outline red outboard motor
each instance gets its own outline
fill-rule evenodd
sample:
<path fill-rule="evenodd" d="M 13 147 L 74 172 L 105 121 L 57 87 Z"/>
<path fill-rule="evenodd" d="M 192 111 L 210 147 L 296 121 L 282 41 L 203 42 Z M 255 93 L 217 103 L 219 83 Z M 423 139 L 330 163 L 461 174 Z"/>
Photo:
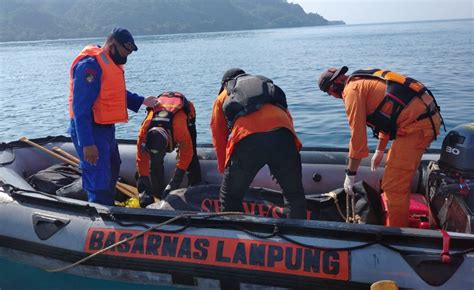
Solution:
<path fill-rule="evenodd" d="M 426 193 L 433 216 L 438 226 L 443 229 L 456 232 L 474 233 L 474 123 L 469 123 L 455 127 L 449 132 L 443 141 L 442 149 L 439 161 L 432 161 L 428 166 L 426 189 Z"/>

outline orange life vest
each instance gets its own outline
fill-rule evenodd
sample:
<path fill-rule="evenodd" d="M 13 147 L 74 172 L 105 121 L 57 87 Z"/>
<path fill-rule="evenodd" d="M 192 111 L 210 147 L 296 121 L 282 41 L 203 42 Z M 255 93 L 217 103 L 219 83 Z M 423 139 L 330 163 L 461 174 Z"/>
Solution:
<path fill-rule="evenodd" d="M 73 69 L 79 61 L 86 57 L 94 57 L 97 61 L 102 71 L 100 91 L 98 96 L 92 108 L 93 112 L 94 122 L 100 124 L 113 124 L 128 121 L 128 117 L 124 71 L 122 65 L 116 65 L 103 49 L 94 45 L 87 45 L 81 52 L 72 63 L 70 70 L 70 81 L 69 86 L 70 90 L 69 97 L 69 109 L 70 117 L 73 118 L 74 114 L 72 109 L 73 91 Z"/>
<path fill-rule="evenodd" d="M 437 134 L 432 116 L 440 112 L 440 108 L 437 104 L 433 94 L 423 84 L 416 80 L 388 70 L 372 69 L 363 69 L 353 72 L 347 81 L 348 83 L 352 77 L 373 78 L 385 80 L 387 86 L 384 99 L 377 107 L 373 113 L 367 116 L 367 125 L 372 128 L 374 137 L 378 138 L 380 131 L 390 135 L 391 140 L 396 138 L 397 134 L 397 120 L 402 110 L 409 106 L 412 101 L 416 98 L 421 98 L 426 91 L 433 98 L 434 106 L 430 106 L 426 103 L 426 112 L 416 120 L 419 120 L 430 117 L 435 137 Z M 389 115 L 382 112 L 382 109 L 387 102 L 393 105 Z"/>
<path fill-rule="evenodd" d="M 146 131 L 154 127 L 161 127 L 165 129 L 168 133 L 171 138 L 169 138 L 167 152 L 172 152 L 175 148 L 173 130 L 173 119 L 176 113 L 181 110 L 185 112 L 188 117 L 188 128 L 194 125 L 195 119 L 191 114 L 188 101 L 184 95 L 178 92 L 164 92 L 158 96 L 159 105 L 155 106 L 154 108 L 148 110 L 153 110 L 153 117 L 147 130 Z"/>

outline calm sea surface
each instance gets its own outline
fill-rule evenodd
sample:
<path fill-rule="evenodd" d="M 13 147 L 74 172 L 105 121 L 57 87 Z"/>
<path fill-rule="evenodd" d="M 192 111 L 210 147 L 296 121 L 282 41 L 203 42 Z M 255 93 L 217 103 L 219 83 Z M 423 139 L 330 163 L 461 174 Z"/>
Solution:
<path fill-rule="evenodd" d="M 297 131 L 305 146 L 345 147 L 350 136 L 342 102 L 326 95 L 317 88 L 316 80 L 324 69 L 330 66 L 347 65 L 351 71 L 361 68 L 374 67 L 388 69 L 408 75 L 423 82 L 435 95 L 442 109 L 448 130 L 461 123 L 474 121 L 474 42 L 474 20 L 386 24 L 358 25 L 190 34 L 135 37 L 139 50 L 129 57 L 126 67 L 127 89 L 143 95 L 156 95 L 165 90 L 181 91 L 196 104 L 198 115 L 198 143 L 211 143 L 209 124 L 212 104 L 220 85 L 219 81 L 224 71 L 231 67 L 240 67 L 251 73 L 261 74 L 272 78 L 286 93 Z M 66 134 L 68 123 L 67 103 L 69 68 L 73 59 L 84 46 L 90 43 L 102 43 L 104 38 L 70 40 L 6 43 L 0 43 L 0 141 L 12 141 L 24 136 L 31 138 Z M 136 138 L 139 125 L 145 115 L 143 110 L 137 114 L 130 112 L 130 123 L 117 125 L 117 138 Z M 440 147 L 442 137 L 432 147 Z M 371 139 L 371 147 L 376 141 Z"/>
<path fill-rule="evenodd" d="M 376 67 L 396 71 L 421 81 L 432 90 L 441 106 L 448 130 L 459 124 L 474 121 L 474 20 L 452 21 L 339 26 L 190 34 L 136 37 L 139 50 L 130 57 L 126 66 L 127 87 L 131 91 L 144 95 L 157 95 L 165 90 L 180 91 L 195 103 L 198 114 L 198 143 L 210 143 L 211 139 L 209 125 L 212 103 L 218 91 L 223 72 L 230 67 L 241 67 L 250 73 L 261 74 L 272 78 L 286 93 L 297 131 L 305 146 L 347 147 L 349 132 L 342 102 L 326 95 L 317 88 L 316 80 L 324 69 L 331 66 L 347 65 L 351 71 L 361 68 Z M 12 141 L 24 136 L 31 138 L 66 134 L 68 123 L 67 99 L 68 95 L 69 66 L 76 55 L 87 43 L 103 43 L 101 39 L 88 39 L 7 43 L 0 43 L 0 142 Z M 134 286 L 84 279 L 63 274 L 51 274 L 0 259 L 0 272 L 10 279 L 0 279 L 0 289 L 133 289 Z M 136 138 L 138 128 L 144 116 L 143 110 L 137 114 L 130 112 L 130 123 L 117 125 L 117 138 Z M 445 132 L 432 147 L 439 148 Z M 375 140 L 371 139 L 370 146 L 374 146 Z"/>

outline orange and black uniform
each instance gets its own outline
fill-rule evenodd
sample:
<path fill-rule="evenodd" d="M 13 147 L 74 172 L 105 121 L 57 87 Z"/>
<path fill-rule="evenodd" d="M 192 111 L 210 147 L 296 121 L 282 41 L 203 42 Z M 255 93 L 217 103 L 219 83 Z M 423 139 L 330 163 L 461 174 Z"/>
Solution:
<path fill-rule="evenodd" d="M 216 151 L 219 172 L 224 172 L 223 180 L 220 192 L 220 198 L 222 211 L 243 211 L 242 203 L 244 194 L 260 169 L 267 164 L 272 174 L 277 180 L 283 191 L 286 215 L 291 218 L 305 218 L 306 204 L 302 182 L 302 176 L 301 161 L 299 152 L 302 145 L 294 130 L 292 118 L 288 110 L 279 107 L 271 104 L 265 104 L 258 110 L 249 114 L 241 116 L 236 119 L 231 130 L 229 130 L 227 120 L 224 112 L 223 105 L 228 95 L 227 90 L 223 89 L 214 102 L 211 123 L 213 144 Z"/>
<path fill-rule="evenodd" d="M 410 191 L 410 186 L 423 153 L 429 146 L 439 132 L 441 121 L 439 113 L 434 114 L 431 118 L 420 118 L 434 101 L 431 95 L 426 92 L 420 97 L 415 97 L 407 107 L 402 110 L 396 121 L 397 130 L 396 135 L 387 156 L 382 184 L 382 188 L 385 192 L 387 200 L 389 220 L 389 226 L 408 226 Z M 387 87 L 386 80 L 356 76 L 348 79 L 342 94 L 351 132 L 351 137 L 349 145 L 349 158 L 361 159 L 368 156 L 366 121 L 368 115 L 372 114 L 385 97 Z M 386 114 L 390 116 L 391 104 L 387 104 L 381 110 Z M 391 138 L 388 134 L 380 132 L 377 137 L 385 139 Z"/>
<path fill-rule="evenodd" d="M 165 186 L 164 179 L 163 159 L 166 153 L 178 148 L 176 168 L 188 172 L 188 181 L 189 185 L 193 185 L 201 181 L 201 172 L 196 147 L 196 133 L 195 120 L 196 114 L 194 106 L 191 101 L 187 101 L 187 106 L 186 110 L 182 108 L 175 112 L 172 119 L 172 125 L 168 133 L 169 139 L 165 150 L 162 150 L 156 154 L 151 154 L 146 142 L 150 142 L 150 138 L 149 133 L 153 126 L 152 121 L 156 112 L 152 109 L 148 110 L 147 115 L 140 128 L 137 143 L 137 167 L 139 176 L 150 176 L 154 193 L 160 196 Z"/>

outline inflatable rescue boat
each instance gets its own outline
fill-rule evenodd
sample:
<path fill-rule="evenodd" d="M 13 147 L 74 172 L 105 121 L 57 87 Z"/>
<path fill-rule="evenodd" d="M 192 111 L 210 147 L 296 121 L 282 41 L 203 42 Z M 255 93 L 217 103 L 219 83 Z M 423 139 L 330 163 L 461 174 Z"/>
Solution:
<path fill-rule="evenodd" d="M 218 192 L 221 176 L 217 171 L 214 150 L 209 146 L 199 146 L 198 151 L 204 183 L 200 187 L 176 190 L 165 199 L 148 208 L 109 207 L 41 190 L 31 177 L 48 168 L 59 165 L 62 161 L 45 152 L 20 141 L 0 144 L 0 257 L 49 271 L 60 271 L 80 276 L 125 282 L 206 289 L 250 289 L 270 287 L 305 289 L 368 289 L 369 285 L 380 280 L 394 280 L 401 289 L 471 289 L 474 284 L 474 240 L 472 220 L 473 180 L 471 168 L 473 161 L 474 127 L 448 134 L 441 151 L 429 151 L 424 155 L 419 171 L 412 184 L 411 228 L 383 227 L 384 208 L 380 198 L 380 185 L 383 169 L 371 173 L 369 164 L 362 163 L 358 174 L 361 195 L 352 209 L 338 190 L 343 184 L 347 152 L 343 150 L 309 148 L 302 150 L 303 182 L 308 203 L 308 220 L 281 219 L 281 196 L 266 167 L 257 175 L 244 202 L 245 213 L 219 213 Z M 119 140 L 121 159 L 121 183 L 135 185 L 135 141 Z M 49 150 L 57 147 L 70 154 L 76 154 L 69 138 L 59 136 L 30 140 Z M 166 155 L 165 166 L 168 180 L 175 166 L 174 153 Z M 447 146 L 459 153 L 453 157 L 445 155 Z"/>

